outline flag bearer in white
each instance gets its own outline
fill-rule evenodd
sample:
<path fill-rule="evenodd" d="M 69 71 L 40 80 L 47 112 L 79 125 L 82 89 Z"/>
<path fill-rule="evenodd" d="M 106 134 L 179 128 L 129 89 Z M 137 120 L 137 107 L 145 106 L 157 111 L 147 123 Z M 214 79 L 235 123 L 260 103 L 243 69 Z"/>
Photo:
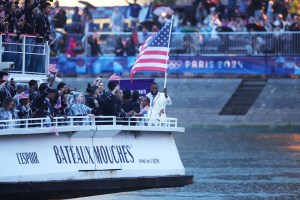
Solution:
<path fill-rule="evenodd" d="M 151 118 L 152 117 L 158 117 L 165 118 L 166 116 L 166 111 L 165 109 L 167 105 L 171 105 L 172 103 L 171 98 L 168 96 L 166 87 L 163 91 L 164 92 L 158 92 L 158 90 L 159 88 L 157 83 L 153 83 L 150 88 L 150 91 L 152 91 L 145 96 L 148 96 L 150 99 L 150 106 L 152 109 L 153 110 Z"/>

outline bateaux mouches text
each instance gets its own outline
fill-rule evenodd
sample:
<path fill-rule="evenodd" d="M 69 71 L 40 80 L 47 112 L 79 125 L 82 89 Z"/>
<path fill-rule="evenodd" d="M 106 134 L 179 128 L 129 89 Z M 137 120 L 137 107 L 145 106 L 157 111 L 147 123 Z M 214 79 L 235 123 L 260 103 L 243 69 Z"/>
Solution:
<path fill-rule="evenodd" d="M 126 145 L 112 145 L 108 146 L 53 146 L 54 153 L 56 157 L 57 164 L 92 164 L 99 163 L 97 164 L 118 163 L 134 163 L 134 157 L 131 151 L 132 146 Z"/>

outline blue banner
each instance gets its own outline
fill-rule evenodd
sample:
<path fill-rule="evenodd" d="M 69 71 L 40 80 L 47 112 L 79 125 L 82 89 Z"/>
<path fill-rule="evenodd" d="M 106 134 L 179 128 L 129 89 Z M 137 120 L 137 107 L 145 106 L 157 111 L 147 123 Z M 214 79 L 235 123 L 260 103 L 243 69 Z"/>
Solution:
<path fill-rule="evenodd" d="M 300 74 L 300 57 L 262 57 L 244 56 L 246 57 L 238 56 L 171 56 L 170 58 L 168 72 L 170 74 L 183 74 L 187 73 L 203 75 L 208 74 L 215 74 L 217 75 L 222 74 L 245 75 L 283 75 Z M 60 73 L 64 76 L 76 76 L 80 75 L 97 76 L 100 74 L 124 73 L 129 74 L 136 57 L 117 57 L 113 56 L 109 57 L 79 57 L 69 58 L 63 55 L 59 56 L 61 57 L 51 59 L 50 63 L 53 64 L 57 63 L 60 69 Z M 141 74 L 150 73 L 152 72 L 137 72 Z"/>

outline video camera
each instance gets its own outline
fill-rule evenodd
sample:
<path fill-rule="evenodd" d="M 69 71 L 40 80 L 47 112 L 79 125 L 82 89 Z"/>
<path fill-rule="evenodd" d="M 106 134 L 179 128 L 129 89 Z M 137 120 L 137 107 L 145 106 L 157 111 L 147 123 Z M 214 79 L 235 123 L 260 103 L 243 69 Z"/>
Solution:
<path fill-rule="evenodd" d="M 14 69 L 15 65 L 14 62 L 0 62 L 0 71 L 4 70 L 8 71 Z"/>

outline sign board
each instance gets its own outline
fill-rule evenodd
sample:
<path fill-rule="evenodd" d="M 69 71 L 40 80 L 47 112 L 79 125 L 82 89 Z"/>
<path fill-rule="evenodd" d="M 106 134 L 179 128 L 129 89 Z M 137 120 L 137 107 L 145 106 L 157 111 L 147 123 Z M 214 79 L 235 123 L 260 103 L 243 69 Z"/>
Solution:
<path fill-rule="evenodd" d="M 143 79 L 133 79 L 132 81 L 129 79 L 125 79 L 120 81 L 120 87 L 123 89 L 129 89 L 131 92 L 135 90 L 139 91 L 140 96 L 144 96 L 148 93 L 150 92 L 150 87 L 153 82 L 154 82 L 154 78 L 147 78 Z"/>
<path fill-rule="evenodd" d="M 197 75 L 222 75 L 226 74 L 233 75 L 289 75 L 293 74 L 298 75 L 300 74 L 300 61 L 299 56 L 276 56 L 278 57 L 271 56 L 265 57 L 267 56 L 171 56 L 169 61 L 168 74 L 182 74 L 189 73 Z M 60 73 L 64 74 L 64 76 L 71 76 L 83 74 L 96 75 L 105 73 L 109 74 L 116 73 L 130 73 L 133 63 L 134 65 L 135 57 L 125 57 L 107 56 L 96 59 L 91 57 L 81 58 L 67 58 L 62 55 L 57 58 L 51 58 L 51 63 L 57 63 L 60 68 Z M 148 75 L 154 72 L 142 71 L 138 73 L 140 74 Z M 84 64 L 79 67 L 75 64 L 79 61 Z"/>

